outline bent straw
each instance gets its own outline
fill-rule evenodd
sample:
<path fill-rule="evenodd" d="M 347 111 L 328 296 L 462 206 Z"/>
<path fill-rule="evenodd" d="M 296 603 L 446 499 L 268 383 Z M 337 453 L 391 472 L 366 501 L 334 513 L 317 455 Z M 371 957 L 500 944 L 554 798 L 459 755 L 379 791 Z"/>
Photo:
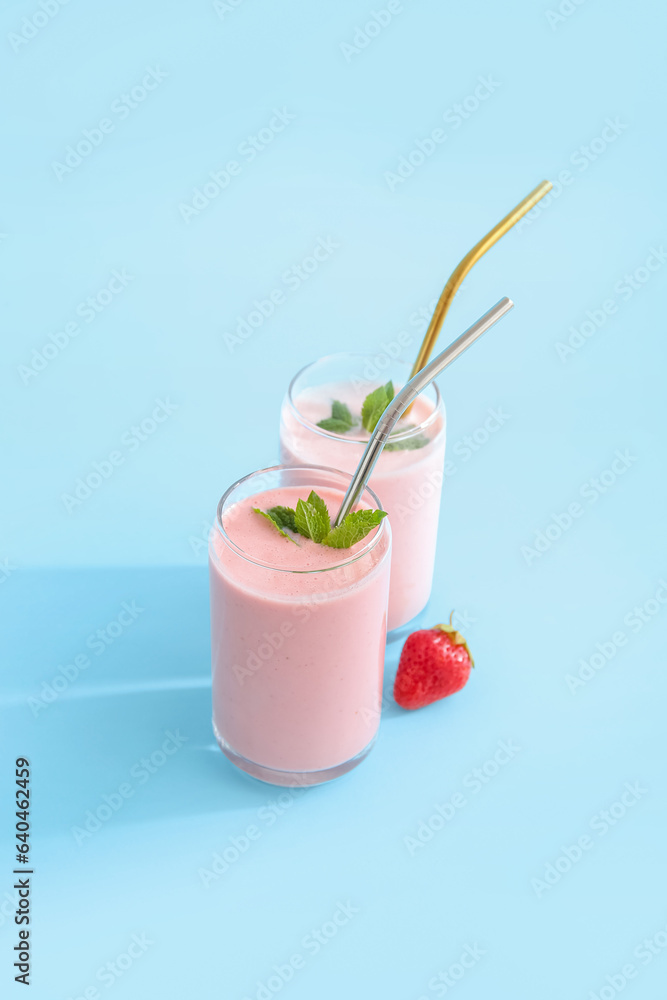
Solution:
<path fill-rule="evenodd" d="M 466 276 L 476 262 L 507 232 L 551 190 L 552 182 L 544 180 L 470 250 L 457 266 L 450 276 L 440 297 L 421 346 L 411 373 L 411 378 L 425 366 L 429 359 L 454 296 Z"/>
<path fill-rule="evenodd" d="M 407 382 L 388 405 L 379 420 L 369 440 L 333 523 L 334 528 L 342 523 L 363 491 L 377 461 L 396 423 L 417 397 L 442 371 L 513 307 L 513 302 L 506 296 L 480 318 L 441 353 Z"/>

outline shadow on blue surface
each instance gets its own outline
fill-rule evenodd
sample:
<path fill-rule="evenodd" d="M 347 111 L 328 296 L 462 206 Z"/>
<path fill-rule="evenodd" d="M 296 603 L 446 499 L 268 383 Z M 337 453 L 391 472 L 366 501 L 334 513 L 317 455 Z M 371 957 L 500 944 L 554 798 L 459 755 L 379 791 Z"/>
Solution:
<path fill-rule="evenodd" d="M 15 578 L 2 607 L 11 659 L 3 700 L 14 745 L 26 747 L 33 759 L 37 806 L 44 828 L 51 833 L 72 834 L 73 828 L 89 829 L 113 816 L 113 825 L 259 807 L 282 792 L 239 772 L 220 752 L 213 737 L 211 723 L 208 581 L 206 569 L 169 567 L 25 572 Z M 394 669 L 387 669 L 383 714 L 387 719 L 404 714 L 391 700 Z M 388 650 L 388 660 L 397 659 L 401 643 Z"/>

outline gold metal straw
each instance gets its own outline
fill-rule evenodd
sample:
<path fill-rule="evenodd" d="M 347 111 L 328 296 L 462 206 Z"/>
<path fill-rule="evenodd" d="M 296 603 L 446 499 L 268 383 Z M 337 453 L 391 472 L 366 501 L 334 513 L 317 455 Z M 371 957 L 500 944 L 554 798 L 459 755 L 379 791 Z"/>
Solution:
<path fill-rule="evenodd" d="M 451 274 L 444 288 L 432 317 L 411 373 L 411 378 L 427 364 L 454 296 L 466 276 L 475 263 L 507 232 L 551 190 L 553 184 L 549 181 L 543 181 L 469 251 Z"/>
<path fill-rule="evenodd" d="M 406 383 L 399 391 L 383 412 L 368 442 L 333 523 L 335 527 L 341 524 L 363 491 L 377 461 L 396 423 L 409 408 L 420 393 L 452 362 L 513 307 L 513 302 L 506 296 L 471 326 L 446 349 Z"/>

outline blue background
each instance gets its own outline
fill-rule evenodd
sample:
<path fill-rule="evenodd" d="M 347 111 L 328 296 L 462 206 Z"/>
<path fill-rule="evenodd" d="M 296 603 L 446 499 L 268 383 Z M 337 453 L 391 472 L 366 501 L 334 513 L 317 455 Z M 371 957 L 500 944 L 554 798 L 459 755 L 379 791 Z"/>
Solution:
<path fill-rule="evenodd" d="M 0 606 L 4 640 L 0 974 L 13 997 L 11 899 L 13 759 L 27 754 L 33 766 L 33 997 L 67 1000 L 96 985 L 102 997 L 255 998 L 274 970 L 300 952 L 306 963 L 279 992 L 290 998 L 437 997 L 428 982 L 457 962 L 466 944 L 486 952 L 454 987 L 458 997 L 610 997 L 622 965 L 637 966 L 626 995 L 653 999 L 667 974 L 667 953 L 643 962 L 633 950 L 664 930 L 664 639 L 665 521 L 663 263 L 640 269 L 666 236 L 664 176 L 665 5 L 617 2 L 557 4 L 407 2 L 363 49 L 349 50 L 374 9 L 370 3 L 162 2 L 63 5 L 38 31 L 24 25 L 41 7 L 25 0 L 2 6 L 5 172 L 0 242 L 3 270 L 3 468 Z M 453 473 L 446 479 L 433 598 L 421 625 L 461 614 L 478 665 L 466 690 L 445 702 L 408 715 L 389 697 L 401 642 L 387 648 L 387 707 L 377 747 L 361 768 L 331 785 L 297 794 L 270 824 L 267 809 L 281 792 L 237 774 L 213 745 L 210 724 L 208 605 L 203 538 L 221 492 L 237 477 L 276 460 L 279 403 L 293 371 L 319 355 L 347 348 L 379 353 L 407 333 L 406 360 L 414 357 L 431 306 L 461 255 L 544 177 L 568 180 L 473 269 L 449 314 L 442 340 L 449 341 L 504 294 L 516 300 L 515 311 L 442 377 Z M 128 779 L 134 794 L 80 845 L 72 830 Z M 314 956 L 301 942 L 349 899 L 359 912 Z M 206 889 L 199 874 L 251 825 L 262 834 Z M 468 803 L 418 850 L 405 844 L 457 790 Z M 123 460 L 89 497 L 68 509 L 63 497 L 116 450 Z M 595 844 L 547 890 L 533 882 L 584 834 Z M 465 776 L 492 758 L 501 739 L 522 748 L 475 794 Z M 386 177 L 437 127 L 447 138 L 400 184 Z M 143 610 L 101 654 L 86 640 L 132 602 Z M 125 951 L 134 933 L 154 943 L 107 987 L 95 973 Z M 228 336 L 277 287 L 285 301 L 240 345 Z M 322 239 L 339 245 L 295 291 L 283 279 Z M 69 172 L 53 166 L 105 117 L 114 128 Z M 242 169 L 197 215 L 182 209 L 233 158 Z M 271 123 L 276 108 L 295 116 L 250 163 L 238 147 Z M 186 740 L 146 781 L 127 777 L 177 729 Z M 106 287 L 114 270 L 132 277 L 90 323 L 77 306 Z M 620 798 L 628 781 L 645 791 L 604 836 L 595 817 Z M 86 652 L 91 662 L 52 702 L 34 706 L 61 669 Z M 151 67 L 161 80 L 138 106 L 114 112 Z M 140 440 L 131 429 L 150 417 L 158 399 L 169 401 L 171 415 Z M 72 321 L 79 332 L 40 367 L 35 355 Z M 481 77 L 492 80 L 492 93 L 463 119 L 453 110 L 473 95 Z M 568 682 L 595 653 L 605 664 L 578 687 Z M 490 407 L 507 415 L 496 434 L 482 431 Z M 601 478 L 618 450 L 629 455 L 623 473 Z M 620 630 L 627 639 L 607 661 L 601 651 Z M 581 512 L 568 526 L 562 512 L 575 502 Z"/>

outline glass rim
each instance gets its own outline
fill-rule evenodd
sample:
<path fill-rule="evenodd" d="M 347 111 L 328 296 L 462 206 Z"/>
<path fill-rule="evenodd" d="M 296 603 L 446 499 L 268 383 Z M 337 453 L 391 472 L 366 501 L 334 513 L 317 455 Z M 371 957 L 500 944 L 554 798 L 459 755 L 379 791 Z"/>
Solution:
<path fill-rule="evenodd" d="M 287 401 L 294 416 L 302 425 L 320 436 L 339 442 L 357 445 L 361 443 L 366 444 L 369 439 L 356 436 L 343 435 L 322 428 L 312 422 L 299 411 L 294 400 L 293 393 L 296 382 L 304 373 L 317 364 L 347 357 L 368 360 L 372 360 L 376 356 L 357 352 L 340 352 L 326 355 L 311 362 L 301 368 L 290 381 L 287 392 Z M 411 428 L 392 435 L 392 442 L 400 442 L 418 435 L 433 424 L 444 410 L 444 405 L 441 393 L 434 380 L 428 388 L 432 387 L 435 393 L 435 405 L 432 411 L 425 420 Z M 408 363 L 397 359 L 390 359 L 396 363 L 409 367 Z"/>
<path fill-rule="evenodd" d="M 247 562 L 272 571 L 304 575 L 329 572 L 351 564 L 368 554 L 386 534 L 387 517 L 383 518 L 375 531 L 370 537 L 363 549 L 341 562 L 337 562 L 331 566 L 302 570 L 280 566 L 254 558 L 234 542 L 225 530 L 222 520 L 223 507 L 228 498 L 236 488 L 254 477 L 270 473 L 285 472 L 327 473 L 341 478 L 346 484 L 342 489 L 343 494 L 351 478 L 350 475 L 332 467 L 320 466 L 291 466 L 279 464 L 261 469 L 241 477 L 226 490 L 217 505 L 215 527 L 226 545 L 234 552 Z M 372 489 L 367 484 L 362 495 L 369 493 L 378 510 L 383 510 L 380 500 Z"/>

